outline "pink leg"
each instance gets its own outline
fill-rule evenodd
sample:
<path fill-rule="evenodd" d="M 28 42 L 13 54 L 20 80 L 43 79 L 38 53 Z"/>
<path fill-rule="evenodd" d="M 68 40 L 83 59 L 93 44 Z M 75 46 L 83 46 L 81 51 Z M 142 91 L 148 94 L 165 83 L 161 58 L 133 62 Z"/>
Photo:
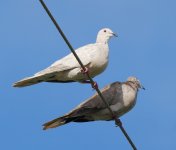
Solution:
<path fill-rule="evenodd" d="M 98 87 L 98 85 L 96 81 L 95 83 L 94 81 L 93 86 L 89 80 L 83 80 L 85 81 L 81 81 L 81 83 L 85 83 L 88 84 L 86 83 L 91 84 L 93 89 L 97 89 Z"/>
<path fill-rule="evenodd" d="M 94 82 L 92 86 L 92 88 L 97 89 L 98 89 L 98 85 L 97 82 Z"/>
<path fill-rule="evenodd" d="M 87 83 L 91 84 L 93 89 L 97 89 L 98 87 L 98 85 L 95 81 L 93 84 L 88 80 L 83 80 L 85 81 L 81 81 L 81 83 Z M 84 74 L 84 75 L 89 73 L 89 69 L 87 67 L 83 67 L 85 68 L 83 71 L 82 67 L 80 71 Z"/>
<path fill-rule="evenodd" d="M 83 68 L 80 69 L 81 73 L 85 74 L 89 73 L 89 69 L 87 67 L 83 67 L 85 68 L 83 71 Z"/>

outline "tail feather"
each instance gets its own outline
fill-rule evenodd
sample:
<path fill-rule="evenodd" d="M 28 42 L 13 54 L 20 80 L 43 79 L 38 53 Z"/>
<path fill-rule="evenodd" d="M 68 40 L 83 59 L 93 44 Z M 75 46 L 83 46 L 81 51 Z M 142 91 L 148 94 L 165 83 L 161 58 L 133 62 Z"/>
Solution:
<path fill-rule="evenodd" d="M 44 126 L 43 129 L 44 130 L 51 128 L 53 128 L 66 124 L 75 120 L 75 116 L 74 118 L 71 118 L 67 116 L 62 116 L 64 117 L 57 118 L 42 125 Z"/>
<path fill-rule="evenodd" d="M 31 76 L 33 77 L 28 77 L 21 80 L 13 84 L 13 87 L 21 87 L 28 86 L 39 83 L 44 81 L 44 78 L 40 76 Z"/>

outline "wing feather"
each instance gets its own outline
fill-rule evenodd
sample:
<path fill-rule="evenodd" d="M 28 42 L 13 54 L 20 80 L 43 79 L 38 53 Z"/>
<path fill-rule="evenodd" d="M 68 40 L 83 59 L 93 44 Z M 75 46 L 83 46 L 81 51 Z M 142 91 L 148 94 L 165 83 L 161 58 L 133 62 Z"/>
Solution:
<path fill-rule="evenodd" d="M 90 113 L 96 112 L 101 110 L 102 109 L 106 108 L 106 106 L 102 100 L 99 96 L 100 95 L 96 94 L 90 98 L 79 105 L 73 110 L 68 114 L 72 116 L 72 117 L 76 116 L 80 116 Z M 121 83 L 119 82 L 114 82 L 116 83 L 112 83 L 112 84 L 107 86 L 101 90 L 102 94 L 107 102 L 108 102 L 109 105 L 114 105 L 117 101 L 118 97 L 119 98 L 119 100 L 122 95 L 121 90 L 120 92 L 121 88 Z"/>
<path fill-rule="evenodd" d="M 55 73 L 67 70 L 70 70 L 76 68 L 80 68 L 80 65 L 73 54 L 72 53 L 55 62 L 50 66 L 47 68 L 35 74 L 36 76 L 40 75 L 45 74 Z M 94 44 L 91 44 L 84 46 L 76 50 L 75 51 L 82 62 L 84 66 L 85 66 L 91 63 L 91 61 L 92 55 L 91 55 L 97 48 L 98 47 Z"/>

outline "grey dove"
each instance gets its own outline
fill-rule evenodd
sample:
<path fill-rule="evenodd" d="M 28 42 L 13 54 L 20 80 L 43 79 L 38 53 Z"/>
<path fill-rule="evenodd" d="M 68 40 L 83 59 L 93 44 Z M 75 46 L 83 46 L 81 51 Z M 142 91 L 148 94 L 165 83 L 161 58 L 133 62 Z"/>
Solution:
<path fill-rule="evenodd" d="M 22 87 L 31 85 L 36 84 L 42 82 L 58 82 L 62 83 L 73 82 L 83 82 L 87 80 L 87 77 L 82 73 L 81 68 L 79 64 L 72 53 L 55 62 L 52 65 L 45 69 L 35 74 L 33 75 L 35 76 L 25 78 L 13 84 L 14 87 Z M 112 30 L 108 28 L 104 28 L 99 31 L 97 37 L 96 42 L 93 44 L 89 44 L 79 48 L 75 50 L 80 59 L 85 67 L 89 70 L 89 74 L 92 78 L 96 76 L 104 71 L 108 64 L 108 60 L 109 50 L 108 42 L 111 37 L 116 36 L 116 34 L 112 32 Z"/>
<path fill-rule="evenodd" d="M 129 111 L 134 107 L 136 103 L 137 95 L 139 88 L 143 88 L 144 89 L 139 80 L 135 77 L 129 77 L 126 82 L 115 82 L 111 84 L 106 86 L 101 90 L 102 94 L 112 110 L 117 118 L 121 117 L 123 115 Z M 72 122 L 87 122 L 91 121 L 104 120 L 108 121 L 113 120 L 113 118 L 111 114 L 99 96 L 99 95 L 95 94 L 90 98 L 79 105 L 77 107 L 67 114 L 63 116 L 46 123 L 43 125 L 44 127 L 43 129 L 45 130 L 49 128 L 53 128 Z"/>

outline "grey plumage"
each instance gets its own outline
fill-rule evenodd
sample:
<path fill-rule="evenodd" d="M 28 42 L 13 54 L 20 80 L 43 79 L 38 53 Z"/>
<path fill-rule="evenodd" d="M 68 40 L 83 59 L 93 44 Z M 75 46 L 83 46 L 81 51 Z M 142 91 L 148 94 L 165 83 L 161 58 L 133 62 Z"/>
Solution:
<path fill-rule="evenodd" d="M 133 108 L 136 102 L 137 94 L 139 88 L 143 88 L 138 79 L 134 77 L 129 77 L 126 82 L 115 82 L 103 88 L 101 91 L 104 97 L 112 110 L 116 116 L 118 118 Z M 104 120 L 108 121 L 113 119 L 106 106 L 97 94 L 95 94 L 90 98 L 79 105 L 77 107 L 67 114 L 63 116 L 46 123 L 43 125 L 44 127 L 43 129 L 45 130 L 49 128 L 55 128 L 55 127 L 63 125 L 70 122 L 84 122 L 100 120 Z"/>
<path fill-rule="evenodd" d="M 87 80 L 86 76 L 82 74 L 80 70 L 81 68 L 79 64 L 72 53 L 57 61 L 47 68 L 35 74 L 33 75 L 35 76 L 25 78 L 13 84 L 14 87 L 22 87 L 31 85 L 36 84 L 42 82 L 59 82 L 63 83 L 72 82 L 81 82 L 85 80 Z M 96 76 L 104 71 L 108 64 L 108 59 L 109 51 L 108 42 L 111 37 L 116 35 L 110 30 L 111 29 L 105 28 L 98 32 L 97 37 L 96 43 L 92 44 L 89 44 L 85 46 L 81 47 L 75 51 L 79 57 L 83 64 L 83 65 L 89 69 L 89 74 L 92 78 Z"/>

